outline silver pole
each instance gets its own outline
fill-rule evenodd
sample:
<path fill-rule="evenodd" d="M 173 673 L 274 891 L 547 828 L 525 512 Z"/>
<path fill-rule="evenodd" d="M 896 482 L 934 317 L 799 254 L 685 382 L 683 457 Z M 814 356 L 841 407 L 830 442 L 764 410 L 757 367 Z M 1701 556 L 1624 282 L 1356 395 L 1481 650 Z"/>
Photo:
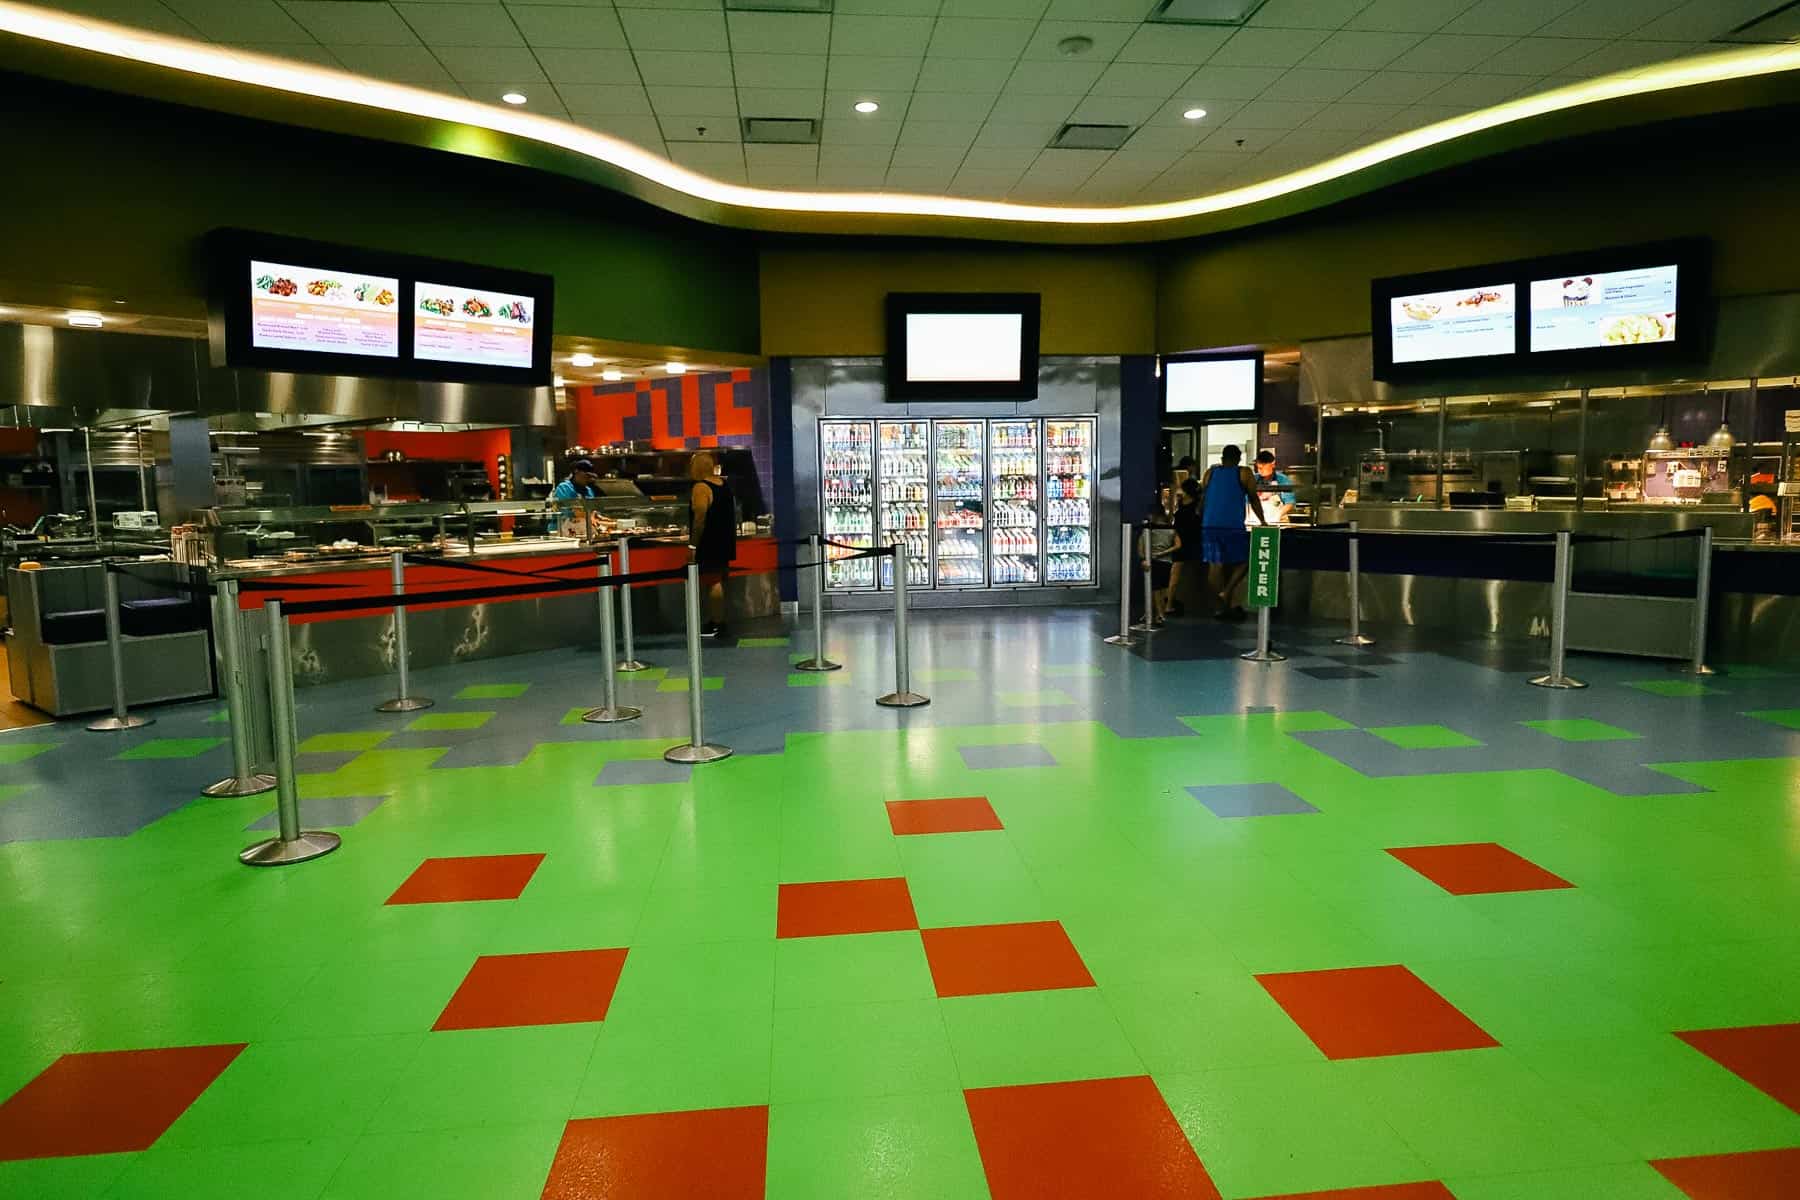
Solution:
<path fill-rule="evenodd" d="M 404 606 L 396 605 L 394 609 L 394 642 L 397 666 L 397 692 L 395 697 L 376 706 L 377 712 L 410 712 L 432 707 L 435 702 L 429 698 L 411 696 L 410 691 L 410 658 L 407 611 Z M 405 588 L 403 551 L 394 551 L 391 556 L 391 591 L 394 596 L 404 596 Z"/>
<path fill-rule="evenodd" d="M 1570 576 L 1572 568 L 1571 535 L 1566 529 L 1555 534 L 1555 559 L 1552 604 L 1551 657 L 1550 672 L 1527 681 L 1535 686 L 1563 690 L 1585 688 L 1587 683 L 1568 677 L 1565 673 L 1567 600 L 1570 587 Z"/>
<path fill-rule="evenodd" d="M 297 779 L 295 764 L 297 731 L 288 626 L 279 599 L 269 599 L 264 605 L 268 635 L 269 685 L 277 785 L 277 816 L 279 836 L 255 844 L 240 852 L 240 862 L 253 866 L 276 866 L 308 861 L 337 849 L 342 839 L 335 833 L 300 830 Z"/>
<path fill-rule="evenodd" d="M 618 597 L 623 637 L 623 660 L 617 666 L 618 671 L 630 673 L 640 672 L 649 669 L 648 664 L 638 659 L 635 652 L 634 613 L 629 585 L 624 585 Z M 631 571 L 629 544 L 629 536 L 620 534 L 618 538 L 619 574 L 629 575 Z"/>
<path fill-rule="evenodd" d="M 1132 636 L 1129 615 L 1129 581 L 1131 573 L 1131 555 L 1132 525 L 1127 522 L 1122 525 L 1119 614 L 1119 632 L 1102 640 L 1108 644 L 1123 646 L 1136 645 L 1136 639 Z"/>
<path fill-rule="evenodd" d="M 1703 527 L 1696 573 L 1696 590 L 1691 661 L 1676 668 L 1685 673 L 1704 676 L 1719 673 L 1706 663 L 1706 655 L 1709 619 L 1711 562 L 1713 553 L 1713 528 L 1709 525 Z"/>
<path fill-rule="evenodd" d="M 108 563 L 103 562 L 104 615 L 111 671 L 112 715 L 90 721 L 86 727 L 90 731 L 118 731 L 139 728 L 153 723 L 151 718 L 132 715 L 127 709 L 117 574 Z"/>
<path fill-rule="evenodd" d="M 599 578 L 598 595 L 604 700 L 603 705 L 585 712 L 582 718 L 584 722 L 602 724 L 632 720 L 641 716 L 641 708 L 617 705 L 617 667 L 614 648 L 614 602 L 610 562 L 603 558 L 598 567 Z"/>
<path fill-rule="evenodd" d="M 135 431 L 135 443 L 138 473 L 140 488 L 140 511 L 149 511 L 148 485 L 143 460 L 143 426 L 138 426 Z"/>
<path fill-rule="evenodd" d="M 1287 660 L 1285 655 L 1271 649 L 1271 608 L 1264 607 L 1257 610 L 1257 648 L 1240 656 L 1244 660 L 1253 662 L 1268 663 L 1281 662 Z"/>
<path fill-rule="evenodd" d="M 877 698 L 876 704 L 886 707 L 897 708 L 918 707 L 929 703 L 929 698 L 910 690 L 910 659 L 908 625 L 908 588 L 903 543 L 897 540 L 892 544 L 894 553 L 894 609 L 896 688 L 894 692 Z"/>
<path fill-rule="evenodd" d="M 244 690 L 245 680 L 238 584 L 235 580 L 225 579 L 217 583 L 215 589 L 215 627 L 220 663 L 220 674 L 226 700 L 233 768 L 231 775 L 203 789 L 203 794 L 215 797 L 242 796 L 264 793 L 276 787 L 277 781 L 273 775 L 256 771 L 250 748 L 250 718 Z"/>
<path fill-rule="evenodd" d="M 1155 615 L 1153 592 L 1153 568 L 1150 552 L 1151 545 L 1150 526 L 1147 522 L 1140 532 L 1138 540 L 1140 547 L 1143 564 L 1142 573 L 1142 581 L 1145 610 L 1140 621 L 1130 626 L 1131 631 L 1153 633 L 1162 627 Z"/>
<path fill-rule="evenodd" d="M 697 563 L 690 561 L 686 569 L 685 594 L 687 655 L 688 659 L 690 740 L 687 744 L 672 747 L 663 754 L 666 761 L 690 764 L 711 762 L 731 756 L 732 750 L 726 746 L 709 744 L 704 740 L 703 719 L 703 678 L 701 661 L 699 569 Z"/>
<path fill-rule="evenodd" d="M 93 455 L 91 441 L 91 428 L 83 428 L 85 464 L 92 534 L 97 543 L 100 537 L 100 522 L 93 467 Z"/>
<path fill-rule="evenodd" d="M 812 596 L 812 613 L 814 657 L 795 663 L 795 670 L 811 672 L 826 672 L 841 669 L 841 664 L 827 659 L 825 653 L 823 613 L 825 593 L 825 564 L 822 538 L 816 533 L 810 536 L 810 550 L 814 564 Z M 896 588 L 903 586 L 897 583 Z"/>
<path fill-rule="evenodd" d="M 1373 644 L 1375 640 L 1362 634 L 1360 626 L 1360 551 L 1359 528 L 1357 521 L 1349 522 L 1348 541 L 1349 634 L 1335 640 L 1335 644 L 1361 647 Z"/>

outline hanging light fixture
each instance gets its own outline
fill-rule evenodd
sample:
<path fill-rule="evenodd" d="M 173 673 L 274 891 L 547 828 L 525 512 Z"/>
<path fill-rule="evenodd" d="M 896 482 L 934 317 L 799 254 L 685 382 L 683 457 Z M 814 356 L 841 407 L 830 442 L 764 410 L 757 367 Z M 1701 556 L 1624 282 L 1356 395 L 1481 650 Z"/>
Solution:
<path fill-rule="evenodd" d="M 1730 431 L 1727 419 L 1728 413 L 1729 399 L 1728 395 L 1721 399 L 1721 419 L 1718 427 L 1709 438 L 1707 444 L 1710 449 L 1730 451 L 1735 445 L 1735 437 Z"/>
<path fill-rule="evenodd" d="M 1666 452 L 1674 449 L 1673 439 L 1669 429 L 1668 418 L 1668 401 L 1665 395 L 1661 422 L 1647 445 L 1647 452 L 1653 453 Z"/>

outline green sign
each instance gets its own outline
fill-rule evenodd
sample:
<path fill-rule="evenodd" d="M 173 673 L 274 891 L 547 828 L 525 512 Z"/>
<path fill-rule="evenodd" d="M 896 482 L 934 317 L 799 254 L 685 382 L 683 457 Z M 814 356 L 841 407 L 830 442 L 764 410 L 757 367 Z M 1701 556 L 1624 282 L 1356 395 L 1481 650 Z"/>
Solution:
<path fill-rule="evenodd" d="M 1250 551 L 1247 604 L 1251 608 L 1274 608 L 1278 605 L 1279 582 L 1279 526 L 1254 526 L 1250 530 Z"/>

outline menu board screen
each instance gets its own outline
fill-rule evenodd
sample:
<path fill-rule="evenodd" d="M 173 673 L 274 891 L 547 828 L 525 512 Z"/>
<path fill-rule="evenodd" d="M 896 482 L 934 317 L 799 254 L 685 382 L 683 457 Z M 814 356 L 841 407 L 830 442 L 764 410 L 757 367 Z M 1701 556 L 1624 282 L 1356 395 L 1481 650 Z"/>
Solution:
<path fill-rule="evenodd" d="M 1509 355 L 1516 351 L 1516 284 L 1498 283 L 1486 286 L 1390 297 L 1391 362 L 1414 363 Z"/>
<path fill-rule="evenodd" d="M 461 363 L 504 368 L 530 369 L 533 363 L 534 331 L 538 305 L 535 297 L 421 281 L 415 284 L 413 358 L 424 361 Z"/>
<path fill-rule="evenodd" d="M 1660 266 L 1531 280 L 1530 286 L 1530 349 L 1534 352 L 1600 348 L 1674 342 L 1676 337 L 1678 266 Z"/>
<path fill-rule="evenodd" d="M 249 264 L 251 346 L 257 349 L 365 356 L 394 359 L 400 355 L 399 280 L 392 277 L 323 269 L 252 259 Z"/>

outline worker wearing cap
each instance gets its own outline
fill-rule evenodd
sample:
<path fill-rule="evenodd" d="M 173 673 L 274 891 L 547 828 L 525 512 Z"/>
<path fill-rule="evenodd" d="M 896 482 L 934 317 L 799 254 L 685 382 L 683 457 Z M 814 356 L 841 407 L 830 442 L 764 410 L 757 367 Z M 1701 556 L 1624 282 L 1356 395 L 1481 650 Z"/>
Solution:
<path fill-rule="evenodd" d="M 600 494 L 595 484 L 597 476 L 591 459 L 576 459 L 570 466 L 570 474 L 556 485 L 551 495 L 552 502 L 599 498 Z M 560 506 L 561 520 L 565 533 L 570 532 L 569 526 L 575 525 L 574 536 L 581 536 L 583 531 L 576 518 L 574 505 L 564 504 Z"/>

